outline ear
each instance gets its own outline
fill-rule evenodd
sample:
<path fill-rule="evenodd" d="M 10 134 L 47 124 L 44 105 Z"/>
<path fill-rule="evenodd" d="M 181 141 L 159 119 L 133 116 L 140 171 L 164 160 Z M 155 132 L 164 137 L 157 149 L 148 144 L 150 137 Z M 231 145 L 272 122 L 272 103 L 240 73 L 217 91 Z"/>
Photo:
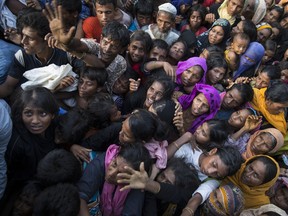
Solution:
<path fill-rule="evenodd" d="M 214 148 L 208 152 L 209 155 L 212 156 L 210 155 L 215 155 L 217 152 L 217 148 Z"/>

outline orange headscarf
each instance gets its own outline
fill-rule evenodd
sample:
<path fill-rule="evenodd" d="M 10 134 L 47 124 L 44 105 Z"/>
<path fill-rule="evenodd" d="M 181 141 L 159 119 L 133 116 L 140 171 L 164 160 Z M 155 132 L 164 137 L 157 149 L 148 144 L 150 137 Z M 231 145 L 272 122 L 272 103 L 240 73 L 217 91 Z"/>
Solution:
<path fill-rule="evenodd" d="M 229 182 L 231 182 L 240 188 L 243 193 L 245 201 L 245 209 L 252 208 L 257 208 L 263 205 L 271 203 L 268 196 L 266 196 L 265 192 L 276 182 L 280 172 L 280 169 L 278 164 L 272 157 L 265 155 L 258 155 L 250 158 L 244 163 L 241 166 L 237 173 L 232 176 L 227 177 L 222 183 L 222 184 L 226 184 Z M 251 161 L 256 159 L 258 157 L 266 157 L 270 159 L 276 166 L 277 168 L 277 172 L 275 177 L 270 181 L 264 184 L 257 186 L 251 187 L 246 185 L 241 182 L 241 177 L 244 171 L 247 166 Z"/>

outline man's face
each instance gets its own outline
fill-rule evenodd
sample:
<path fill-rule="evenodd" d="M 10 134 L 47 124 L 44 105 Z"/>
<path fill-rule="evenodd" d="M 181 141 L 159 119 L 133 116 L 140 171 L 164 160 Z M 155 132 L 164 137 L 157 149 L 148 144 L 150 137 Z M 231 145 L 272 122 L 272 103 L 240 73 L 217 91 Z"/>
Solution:
<path fill-rule="evenodd" d="M 151 24 L 153 20 L 152 17 L 152 15 L 139 14 L 139 12 L 136 16 L 137 21 L 140 27 L 144 27 L 143 26 Z"/>
<path fill-rule="evenodd" d="M 37 31 L 29 27 L 24 27 L 22 30 L 22 37 L 21 44 L 23 44 L 23 47 L 26 53 L 31 55 L 41 53 L 48 45 L 46 41 L 38 35 Z"/>
<path fill-rule="evenodd" d="M 102 27 L 104 27 L 108 23 L 114 20 L 115 12 L 115 8 L 113 4 L 111 3 L 104 5 L 103 5 L 96 3 L 96 14 L 99 21 Z"/>
<path fill-rule="evenodd" d="M 117 54 L 121 53 L 122 47 L 120 41 L 114 41 L 107 37 L 105 37 L 101 36 L 100 45 L 100 50 L 101 58 L 104 62 L 109 63 L 110 63 L 114 60 L 117 55 Z"/>
<path fill-rule="evenodd" d="M 171 18 L 171 15 L 168 13 L 160 11 L 159 13 L 158 11 L 157 20 L 156 19 L 158 28 L 161 33 L 166 33 L 171 29 L 173 24 L 174 24 L 174 22 Z"/>

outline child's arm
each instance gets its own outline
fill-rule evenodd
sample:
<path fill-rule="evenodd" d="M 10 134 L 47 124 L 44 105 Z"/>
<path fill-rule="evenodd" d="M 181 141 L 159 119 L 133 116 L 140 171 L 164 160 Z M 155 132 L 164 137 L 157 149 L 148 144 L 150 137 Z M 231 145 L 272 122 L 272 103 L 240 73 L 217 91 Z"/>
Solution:
<path fill-rule="evenodd" d="M 178 139 L 172 143 L 168 145 L 167 150 L 168 159 L 170 159 L 181 146 L 186 143 L 190 141 L 191 140 L 193 135 L 189 132 L 184 133 L 179 139 Z"/>
<path fill-rule="evenodd" d="M 173 68 L 168 62 L 162 61 L 149 61 L 151 62 L 147 62 L 144 66 L 144 70 L 147 71 L 149 71 L 160 68 L 163 68 L 168 76 L 173 77 L 175 76 L 175 73 Z"/>

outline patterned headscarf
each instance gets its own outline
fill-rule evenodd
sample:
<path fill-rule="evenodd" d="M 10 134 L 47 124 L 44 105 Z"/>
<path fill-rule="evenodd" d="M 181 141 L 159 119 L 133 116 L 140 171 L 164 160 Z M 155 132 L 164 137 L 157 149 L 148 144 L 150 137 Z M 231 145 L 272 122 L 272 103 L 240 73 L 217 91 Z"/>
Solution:
<path fill-rule="evenodd" d="M 216 197 L 214 192 L 211 193 L 207 201 L 205 202 L 204 207 L 205 215 L 226 216 L 228 216 L 239 215 L 244 208 L 244 202 L 245 202 L 242 191 L 236 186 L 231 183 L 226 184 L 226 185 L 219 187 L 218 191 L 219 190 L 222 196 L 222 198 L 218 197 L 218 199 L 222 199 L 224 206 L 220 207 L 218 203 L 220 202 L 218 201 Z"/>
<path fill-rule="evenodd" d="M 241 76 L 242 73 L 254 67 L 255 67 L 256 70 L 261 63 L 262 57 L 263 57 L 265 53 L 265 49 L 264 48 L 260 43 L 256 42 L 251 42 L 249 45 L 249 46 L 245 53 L 241 56 L 240 61 L 240 65 L 237 71 L 234 72 L 233 77 L 234 80 L 240 76 Z"/>
<path fill-rule="evenodd" d="M 204 32 L 200 35 L 198 36 L 197 41 L 197 46 L 200 52 L 201 52 L 210 45 L 208 38 L 209 32 L 216 26 L 220 26 L 222 27 L 224 32 L 224 36 L 220 44 L 218 44 L 216 45 L 223 46 L 224 46 L 227 40 L 230 36 L 231 29 L 230 28 L 230 24 L 228 20 L 220 18 L 221 19 L 217 19 L 212 25 L 211 28 Z"/>
<path fill-rule="evenodd" d="M 263 22 L 259 23 L 257 26 L 256 24 L 257 31 L 264 29 L 272 29 L 271 25 L 266 22 Z"/>
<path fill-rule="evenodd" d="M 197 57 L 192 57 L 185 61 L 180 61 L 177 66 L 176 75 L 176 82 L 177 84 L 182 85 L 181 76 L 184 71 L 192 67 L 197 65 L 201 67 L 202 68 L 204 72 L 202 77 L 200 81 L 200 83 L 203 79 L 203 78 L 207 71 L 207 67 L 206 60 L 205 58 Z"/>
<path fill-rule="evenodd" d="M 199 93 L 203 93 L 207 100 L 209 104 L 209 111 L 199 116 L 193 121 L 191 126 L 188 131 L 194 133 L 198 127 L 206 121 L 210 119 L 215 118 L 214 117 L 220 108 L 221 103 L 221 99 L 219 94 L 217 90 L 213 87 L 209 85 L 201 84 L 196 84 L 194 88 L 190 94 L 188 95 L 183 95 L 177 99 L 182 106 L 183 110 L 187 109 L 191 106 L 194 99 Z"/>

